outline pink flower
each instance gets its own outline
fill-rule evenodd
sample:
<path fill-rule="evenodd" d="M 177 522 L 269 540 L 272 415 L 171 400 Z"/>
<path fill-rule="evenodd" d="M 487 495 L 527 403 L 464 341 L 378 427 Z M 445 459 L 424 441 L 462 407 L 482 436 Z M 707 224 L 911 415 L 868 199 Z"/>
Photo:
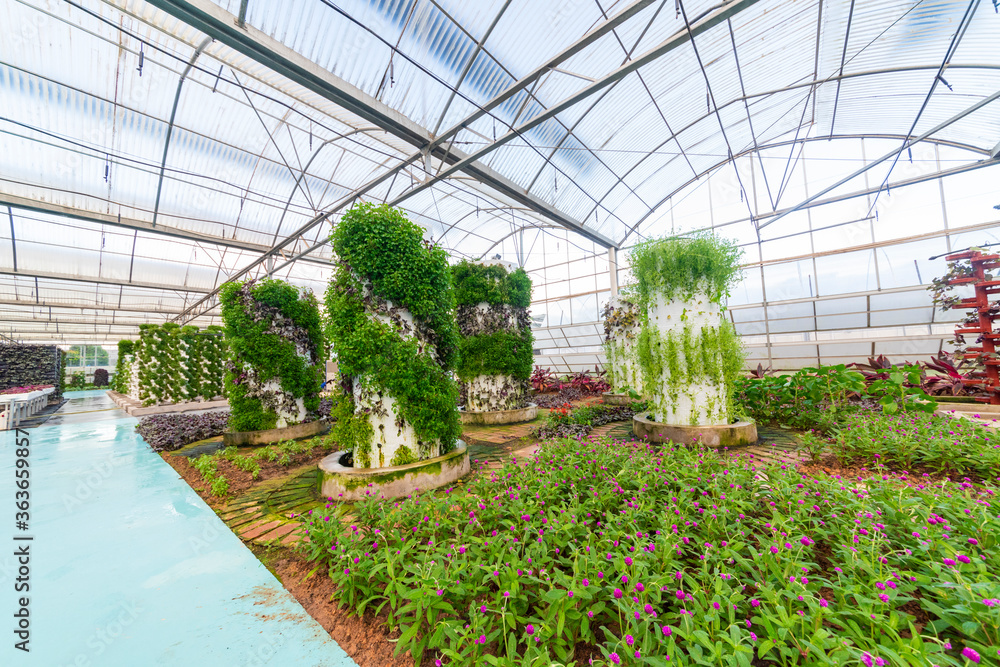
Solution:
<path fill-rule="evenodd" d="M 672 634 L 672 630 L 669 626 L 665 625 L 663 625 L 661 631 L 662 629 L 662 634 L 665 636 L 669 636 Z"/>
<path fill-rule="evenodd" d="M 619 655 L 615 652 L 611 652 L 608 657 L 611 662 L 616 665 L 619 665 L 621 661 Z"/>
<path fill-rule="evenodd" d="M 526 632 L 528 635 L 532 635 L 535 633 L 535 629 L 533 625 L 529 623 L 526 627 Z"/>
<path fill-rule="evenodd" d="M 625 637 L 625 641 L 627 645 L 631 647 L 634 644 L 635 640 L 633 636 L 629 634 L 628 633 Z"/>
<path fill-rule="evenodd" d="M 751 602 L 751 606 L 756 608 L 760 606 L 760 601 L 757 599 L 752 599 Z"/>
<path fill-rule="evenodd" d="M 615 599 L 621 599 L 623 595 L 623 593 L 620 588 L 615 588 L 613 594 Z"/>
<path fill-rule="evenodd" d="M 969 647 L 965 647 L 962 652 L 962 656 L 971 661 L 977 664 L 980 664 L 981 657 L 975 650 Z"/>

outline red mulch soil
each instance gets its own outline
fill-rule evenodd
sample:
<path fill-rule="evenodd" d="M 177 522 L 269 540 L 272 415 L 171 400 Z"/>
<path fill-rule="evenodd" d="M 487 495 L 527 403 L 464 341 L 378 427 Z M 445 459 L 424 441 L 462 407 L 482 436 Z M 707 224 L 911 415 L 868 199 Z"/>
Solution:
<path fill-rule="evenodd" d="M 200 473 L 191 463 L 189 458 L 168 452 L 160 452 L 162 457 L 202 498 L 213 509 L 220 509 L 231 499 L 240 495 L 260 483 L 266 480 L 287 475 L 295 468 L 306 464 L 317 463 L 331 452 L 321 447 L 315 447 L 310 451 L 291 457 L 291 462 L 287 467 L 259 458 L 260 473 L 255 481 L 249 473 L 234 466 L 228 461 L 220 459 L 217 464 L 219 473 L 225 476 L 229 483 L 229 494 L 222 498 L 211 495 L 210 486 L 202 478 Z M 240 450 L 241 454 L 251 450 Z"/>
<path fill-rule="evenodd" d="M 415 664 L 408 651 L 397 657 L 392 657 L 397 644 L 391 640 L 399 638 L 400 632 L 389 633 L 386 628 L 387 616 L 385 612 L 377 616 L 367 612 L 363 617 L 351 615 L 330 599 L 336 587 L 322 567 L 311 577 L 306 577 L 316 566 L 293 552 L 284 549 L 284 555 L 273 564 L 274 571 L 284 586 L 360 667 L 411 667 Z"/>

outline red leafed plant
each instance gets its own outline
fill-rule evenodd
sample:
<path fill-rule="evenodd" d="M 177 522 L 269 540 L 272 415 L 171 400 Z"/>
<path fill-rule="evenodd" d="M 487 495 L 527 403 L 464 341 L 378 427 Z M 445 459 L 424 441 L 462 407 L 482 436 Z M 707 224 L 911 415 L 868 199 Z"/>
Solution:
<path fill-rule="evenodd" d="M 894 364 L 884 355 L 881 354 L 876 357 L 868 357 L 868 364 L 860 363 L 847 364 L 852 367 L 863 374 L 865 383 L 869 384 L 875 381 L 889 379 L 889 371 L 893 370 Z"/>
<path fill-rule="evenodd" d="M 541 367 L 536 365 L 533 372 L 529 378 L 529 382 L 537 393 L 544 393 L 554 391 L 558 391 L 561 385 L 558 379 L 551 369 Z"/>
<path fill-rule="evenodd" d="M 977 383 L 967 383 L 967 380 L 982 376 L 982 371 L 973 363 L 964 359 L 957 360 L 953 356 L 946 353 L 942 353 L 923 364 L 926 369 L 937 374 L 926 377 L 923 383 L 925 392 L 930 395 L 940 395 L 949 394 L 953 396 L 967 395 L 982 392 Z"/>
<path fill-rule="evenodd" d="M 601 394 L 610 390 L 611 386 L 604 378 L 606 371 L 595 367 L 594 371 L 597 376 L 592 376 L 589 370 L 580 371 L 573 376 L 569 382 L 569 386 L 580 390 L 587 394 L 592 395 Z"/>

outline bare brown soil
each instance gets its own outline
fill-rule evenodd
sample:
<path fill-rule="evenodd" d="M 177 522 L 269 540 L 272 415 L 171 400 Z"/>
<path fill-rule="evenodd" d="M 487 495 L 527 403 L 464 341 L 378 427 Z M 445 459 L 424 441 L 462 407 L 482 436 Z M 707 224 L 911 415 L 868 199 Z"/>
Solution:
<path fill-rule="evenodd" d="M 363 616 L 350 615 L 346 609 L 339 608 L 331 598 L 335 590 L 334 584 L 322 567 L 310 577 L 309 573 L 317 566 L 291 551 L 285 549 L 273 566 L 274 572 L 284 586 L 360 667 L 412 667 L 414 663 L 408 652 L 396 657 L 392 657 L 397 644 L 392 640 L 400 637 L 398 632 L 389 633 L 386 628 L 387 614 L 383 613 L 377 616 L 368 612 Z"/>

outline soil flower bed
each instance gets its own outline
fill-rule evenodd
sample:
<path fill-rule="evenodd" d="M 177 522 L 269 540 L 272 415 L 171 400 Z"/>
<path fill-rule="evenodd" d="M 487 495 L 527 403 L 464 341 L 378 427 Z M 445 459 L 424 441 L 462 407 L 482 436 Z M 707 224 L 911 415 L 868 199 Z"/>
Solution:
<path fill-rule="evenodd" d="M 393 502 L 371 498 L 357 504 L 349 526 L 337 521 L 342 509 L 332 502 L 309 518 L 309 558 L 325 562 L 337 587 L 335 599 L 359 613 L 388 611 L 388 624 L 403 631 L 396 649 L 435 665 L 563 665 L 588 654 L 596 665 L 932 665 L 963 665 L 995 661 L 1000 640 L 1000 524 L 994 487 L 949 482 L 921 489 L 871 479 L 862 486 L 831 478 L 808 478 L 789 466 L 758 467 L 703 449 L 654 449 L 635 443 L 562 440 L 545 443 L 535 458 L 510 464 L 469 481 L 463 493 L 424 494 Z"/>

